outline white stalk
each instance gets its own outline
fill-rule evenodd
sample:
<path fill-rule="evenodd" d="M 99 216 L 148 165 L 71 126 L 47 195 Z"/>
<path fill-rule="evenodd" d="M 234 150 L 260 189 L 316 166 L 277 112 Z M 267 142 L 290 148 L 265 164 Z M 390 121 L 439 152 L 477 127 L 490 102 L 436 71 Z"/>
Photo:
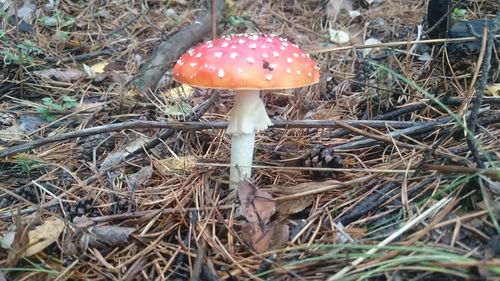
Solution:
<path fill-rule="evenodd" d="M 233 109 L 231 114 L 227 133 L 231 135 L 231 154 L 230 177 L 230 185 L 231 189 L 236 189 L 240 181 L 251 178 L 251 169 L 253 158 L 255 138 L 255 131 L 266 130 L 268 126 L 272 124 L 266 112 L 265 107 L 259 95 L 259 91 L 255 90 L 244 90 L 235 92 L 235 100 Z"/>

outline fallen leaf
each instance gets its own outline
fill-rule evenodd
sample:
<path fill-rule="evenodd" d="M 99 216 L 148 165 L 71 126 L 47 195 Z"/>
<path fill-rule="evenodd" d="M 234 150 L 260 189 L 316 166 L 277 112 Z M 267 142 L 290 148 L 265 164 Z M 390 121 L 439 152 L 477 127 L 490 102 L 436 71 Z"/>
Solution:
<path fill-rule="evenodd" d="M 383 43 L 379 40 L 375 38 L 369 38 L 365 40 L 364 45 L 371 45 L 379 44 Z M 371 52 L 372 52 L 373 48 L 364 48 L 362 52 L 364 58 L 367 58 Z"/>
<path fill-rule="evenodd" d="M 137 172 L 131 175 L 129 179 L 129 184 L 135 188 L 135 187 L 144 185 L 147 181 L 149 181 L 153 173 L 153 168 L 150 166 L 147 166 L 143 167 Z"/>
<path fill-rule="evenodd" d="M 307 196 L 296 199 L 290 200 L 286 200 L 278 201 L 276 205 L 276 212 L 281 216 L 285 216 L 298 213 L 302 211 L 312 204 L 313 200 L 314 200 L 314 196 L 310 195 L 312 196 Z"/>
<path fill-rule="evenodd" d="M 157 168 L 160 172 L 165 172 L 169 173 L 174 172 L 179 172 L 184 173 L 193 172 L 197 167 L 196 163 L 196 159 L 194 156 L 188 155 L 190 156 L 170 157 L 160 160 L 155 161 L 154 163 Z"/>
<path fill-rule="evenodd" d="M 25 252 L 25 256 L 31 256 L 40 252 L 53 243 L 56 242 L 59 236 L 65 227 L 65 223 L 61 220 L 55 217 L 49 217 L 43 224 L 28 232 L 29 242 L 28 247 Z"/>
<path fill-rule="evenodd" d="M 105 69 L 108 64 L 107 60 L 93 65 L 90 68 L 96 73 L 104 73 L 105 71 Z"/>
<path fill-rule="evenodd" d="M 113 246 L 127 244 L 129 236 L 137 229 L 129 227 L 111 226 L 97 226 L 92 228 L 90 236 L 89 245 L 99 247 L 108 246 L 112 247 Z"/>
<path fill-rule="evenodd" d="M 331 41 L 335 43 L 342 44 L 346 43 L 350 41 L 350 35 L 346 32 L 341 30 L 329 29 L 329 35 L 330 41 Z"/>
<path fill-rule="evenodd" d="M 34 74 L 47 79 L 52 79 L 52 78 L 59 81 L 71 82 L 83 79 L 83 78 L 87 78 L 87 74 L 83 71 L 81 71 L 77 69 L 72 68 L 64 69 L 60 68 L 56 68 L 54 69 L 50 69 L 37 71 L 33 71 Z"/>
<path fill-rule="evenodd" d="M 194 89 L 188 85 L 182 84 L 181 86 L 177 87 L 167 90 L 164 94 L 167 98 L 180 99 L 180 98 L 184 99 L 190 96 L 191 96 L 194 91 Z"/>
<path fill-rule="evenodd" d="M 260 253 L 273 249 L 277 248 L 287 242 L 289 238 L 289 229 L 287 225 L 275 222 L 268 226 L 265 226 L 264 230 L 257 224 L 247 223 L 243 225 L 240 232 L 240 236 L 245 242 L 248 246 L 257 252 Z"/>
<path fill-rule="evenodd" d="M 247 181 L 240 181 L 238 188 L 238 197 L 241 203 L 240 210 L 242 215 L 246 218 L 248 222 L 258 224 L 263 226 L 267 224 L 274 213 L 276 204 L 270 194 L 266 192 L 258 190 L 255 186 L 251 184 Z"/>
<path fill-rule="evenodd" d="M 78 232 L 82 233 L 82 236 L 80 238 L 80 244 L 82 248 L 87 248 L 87 244 L 89 246 L 102 248 L 107 247 L 113 247 L 119 245 L 127 244 L 129 236 L 137 229 L 130 227 L 125 227 L 110 225 L 112 226 L 95 226 L 93 221 L 88 218 L 83 216 L 84 217 L 74 217 L 73 223 L 75 227 Z"/>
<path fill-rule="evenodd" d="M 59 236 L 65 227 L 65 223 L 61 220 L 55 217 L 49 217 L 40 225 L 36 227 L 32 230 L 28 231 L 26 247 L 21 253 L 21 256 L 28 257 L 36 254 L 42 251 L 47 247 L 53 243 L 56 242 Z M 16 229 L 12 229 L 12 230 L 5 233 L 1 240 L 2 247 L 7 249 L 11 249 L 16 241 Z"/>

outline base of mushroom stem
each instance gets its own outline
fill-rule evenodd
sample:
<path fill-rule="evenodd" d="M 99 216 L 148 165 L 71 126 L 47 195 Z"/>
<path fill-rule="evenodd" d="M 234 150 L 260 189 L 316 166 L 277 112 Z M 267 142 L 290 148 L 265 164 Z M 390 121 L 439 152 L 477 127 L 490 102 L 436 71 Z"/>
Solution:
<path fill-rule="evenodd" d="M 238 182 L 246 180 L 251 177 L 253 156 L 254 152 L 255 134 L 239 134 L 237 135 L 232 135 L 231 140 L 231 155 L 230 178 L 230 188 L 235 190 L 238 186 Z"/>

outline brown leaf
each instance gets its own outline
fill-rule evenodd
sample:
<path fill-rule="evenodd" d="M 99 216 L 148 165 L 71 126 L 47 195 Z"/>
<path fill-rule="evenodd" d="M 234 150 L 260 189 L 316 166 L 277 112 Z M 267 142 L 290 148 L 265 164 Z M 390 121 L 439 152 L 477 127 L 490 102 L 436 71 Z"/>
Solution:
<path fill-rule="evenodd" d="M 40 225 L 31 230 L 28 231 L 26 236 L 26 228 L 20 223 L 16 222 L 15 236 L 11 239 L 8 239 L 12 232 L 6 234 L 2 240 L 2 246 L 11 249 L 9 253 L 9 261 L 11 264 L 15 264 L 17 259 L 21 257 L 26 257 L 34 255 L 42 251 L 47 247 L 56 241 L 63 230 L 66 224 L 61 220 L 55 217 L 49 217 Z"/>
<path fill-rule="evenodd" d="M 89 244 L 91 246 L 97 246 L 97 247 L 106 245 L 112 247 L 118 245 L 122 245 L 128 243 L 128 239 L 130 235 L 137 229 L 129 227 L 111 226 L 97 226 L 92 228 L 92 232 L 90 237 Z"/>
<path fill-rule="evenodd" d="M 239 183 L 238 192 L 238 196 L 241 203 L 240 209 L 243 216 L 251 223 L 256 223 L 262 225 L 266 225 L 271 217 L 274 213 L 276 204 L 270 194 L 266 192 L 259 190 L 254 186 L 247 181 L 243 181 Z"/>
<path fill-rule="evenodd" d="M 289 200 L 278 201 L 276 204 L 276 212 L 282 216 L 285 216 L 298 213 L 302 211 L 312 204 L 313 200 L 314 200 L 314 196 L 310 195 L 311 196 L 303 196 L 305 197 Z"/>
<path fill-rule="evenodd" d="M 265 226 L 263 230 L 258 224 L 245 223 L 242 227 L 240 234 L 241 238 L 246 242 L 248 246 L 257 252 L 261 253 L 279 247 L 288 241 L 289 235 L 289 230 L 288 225 L 275 222 L 267 226 Z"/>

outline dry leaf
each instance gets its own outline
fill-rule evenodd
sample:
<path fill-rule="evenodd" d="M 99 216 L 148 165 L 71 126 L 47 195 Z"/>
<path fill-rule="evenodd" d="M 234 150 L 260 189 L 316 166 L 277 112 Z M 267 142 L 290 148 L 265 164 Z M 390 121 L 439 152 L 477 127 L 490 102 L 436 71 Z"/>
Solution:
<path fill-rule="evenodd" d="M 263 225 L 267 224 L 269 220 L 274 213 L 276 204 L 270 194 L 266 192 L 260 191 L 254 186 L 247 181 L 243 181 L 239 183 L 238 190 L 238 195 L 241 205 L 240 209 L 242 215 L 246 218 L 248 222 Z"/>
<path fill-rule="evenodd" d="M 105 71 L 105 69 L 108 64 L 109 63 L 105 61 L 92 65 L 90 68 L 96 73 L 104 73 Z"/>
<path fill-rule="evenodd" d="M 369 38 L 365 40 L 364 45 L 371 45 L 379 44 L 383 43 L 379 40 L 375 38 Z M 367 58 L 370 53 L 372 52 L 373 48 L 364 48 L 362 52 L 364 58 Z"/>
<path fill-rule="evenodd" d="M 287 242 L 289 238 L 289 229 L 287 225 L 274 222 L 270 225 L 265 227 L 264 230 L 257 224 L 246 223 L 242 227 L 240 234 L 241 238 L 246 242 L 248 246 L 257 252 L 260 253 L 273 249 L 277 248 Z"/>
<path fill-rule="evenodd" d="M 30 256 L 36 254 L 44 249 L 48 246 L 56 241 L 63 230 L 66 224 L 61 220 L 55 217 L 49 217 L 43 224 L 28 232 L 29 241 L 29 245 L 25 252 L 25 256 Z"/>
<path fill-rule="evenodd" d="M 33 73 L 43 78 L 50 79 L 54 79 L 60 81 L 70 82 L 79 80 L 87 77 L 87 74 L 83 71 L 79 71 L 81 70 L 71 68 L 65 69 L 60 68 L 56 68 L 54 69 L 50 69 L 37 71 L 33 71 Z"/>
<path fill-rule="evenodd" d="M 161 172 L 165 172 L 169 173 L 174 172 L 182 172 L 184 173 L 189 172 L 193 172 L 196 168 L 196 159 L 194 156 L 188 155 L 190 156 L 172 157 L 156 161 L 154 163 L 157 169 Z"/>
<path fill-rule="evenodd" d="M 346 32 L 341 30 L 329 29 L 329 37 L 332 42 L 340 44 L 348 43 L 351 39 L 350 40 L 350 35 Z"/>
<path fill-rule="evenodd" d="M 149 181 L 153 173 L 153 168 L 150 166 L 147 166 L 143 167 L 137 172 L 131 175 L 129 179 L 129 184 L 134 187 L 140 186 L 144 185 L 147 181 Z"/>
<path fill-rule="evenodd" d="M 98 247 L 102 248 L 107 247 L 111 247 L 128 243 L 128 238 L 136 229 L 131 227 L 111 226 L 94 226 L 94 222 L 88 218 L 83 216 L 84 217 L 74 217 L 73 223 L 76 229 L 83 234 L 80 239 L 80 244 L 82 248 L 86 249 L 88 245 L 94 247 Z"/>
<path fill-rule="evenodd" d="M 24 242 L 20 241 L 25 238 L 19 236 L 25 231 L 22 228 L 20 223 L 16 225 L 15 229 L 13 228 L 2 237 L 2 247 L 16 251 L 15 255 L 19 257 L 26 257 L 34 255 L 42 251 L 47 247 L 56 241 L 63 230 L 66 224 L 61 220 L 55 217 L 49 217 L 40 225 L 31 230 L 28 231 L 27 238 Z"/>
<path fill-rule="evenodd" d="M 112 247 L 118 245 L 122 245 L 128 243 L 128 239 L 130 235 L 137 229 L 129 227 L 111 226 L 97 226 L 92 228 L 89 237 L 89 246 L 102 247 L 107 246 Z"/>
<path fill-rule="evenodd" d="M 313 200 L 314 200 L 314 196 L 310 195 L 312 196 L 307 196 L 296 199 L 290 200 L 286 200 L 278 201 L 276 205 L 276 212 L 282 216 L 285 216 L 298 213 L 302 211 L 312 204 Z"/>

